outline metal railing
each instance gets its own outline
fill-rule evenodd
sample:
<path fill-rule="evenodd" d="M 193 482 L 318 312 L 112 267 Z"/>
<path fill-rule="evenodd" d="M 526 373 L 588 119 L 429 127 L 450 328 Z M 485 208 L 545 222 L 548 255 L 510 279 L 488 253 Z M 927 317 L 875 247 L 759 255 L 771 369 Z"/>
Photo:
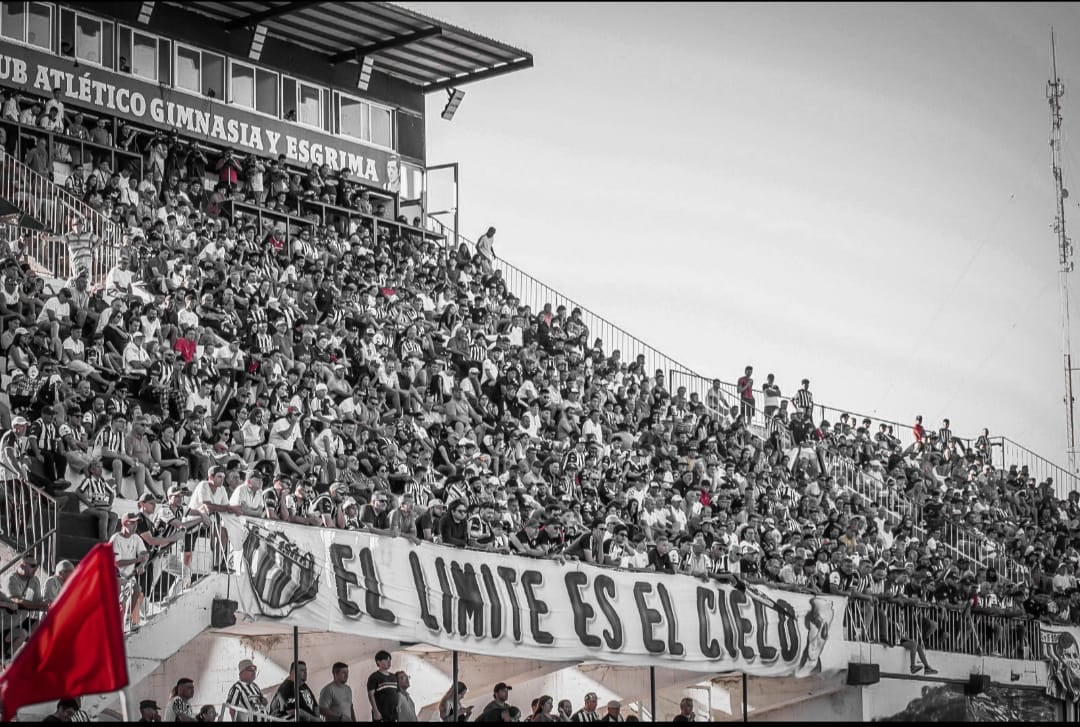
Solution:
<path fill-rule="evenodd" d="M 208 524 L 201 524 L 191 532 L 200 532 L 189 553 L 184 553 L 184 537 L 172 545 L 162 548 L 151 558 L 142 574 L 121 579 L 120 597 L 125 634 L 132 633 L 155 617 L 163 613 L 203 578 L 213 572 L 222 563 L 228 560 L 229 554 L 222 545 L 221 534 L 225 531 L 212 515 Z M 133 608 L 135 598 L 139 598 L 137 608 Z"/>
<path fill-rule="evenodd" d="M 520 305 L 527 306 L 534 316 L 542 311 L 545 304 L 550 303 L 553 311 L 560 305 L 564 305 L 570 310 L 577 308 L 581 310 L 583 323 L 588 329 L 588 344 L 600 338 L 608 356 L 618 350 L 623 361 L 634 363 L 640 355 L 646 374 L 651 376 L 658 370 L 666 372 L 673 369 L 691 371 L 688 366 L 672 358 L 600 315 L 592 311 L 569 296 L 549 286 L 507 261 L 496 256 L 493 265 L 494 269 L 500 272 L 507 290 L 518 297 Z M 459 234 L 433 217 L 426 217 L 429 229 L 445 236 L 446 244 L 456 249 L 462 242 L 474 253 L 477 247 L 474 242 Z"/>
<path fill-rule="evenodd" d="M 921 642 L 926 650 L 981 656 L 1000 656 L 1004 658 L 1030 661 L 1038 658 L 1040 622 L 1033 618 L 963 606 L 928 604 L 905 601 L 896 601 L 864 594 L 850 596 L 844 618 L 844 637 L 849 641 L 896 646 L 908 641 Z"/>
<path fill-rule="evenodd" d="M 277 225 L 283 236 L 283 241 L 287 242 L 302 229 L 310 229 L 316 226 L 337 225 L 340 233 L 348 235 L 363 228 L 371 229 L 373 238 L 377 239 L 383 231 L 396 231 L 396 237 L 408 235 L 422 236 L 429 239 L 443 239 L 441 234 L 394 220 L 359 211 L 305 199 L 301 204 L 308 211 L 306 215 L 298 212 L 282 212 L 252 204 L 231 200 L 225 203 L 233 217 L 239 212 L 254 222 L 260 231 L 264 232 L 271 225 Z"/>
<path fill-rule="evenodd" d="M 722 403 L 728 406 L 739 406 L 740 400 L 736 384 L 699 374 L 556 290 L 539 281 L 510 263 L 496 256 L 492 267 L 502 272 L 508 291 L 514 292 L 522 305 L 528 305 L 531 313 L 537 313 L 548 303 L 581 309 L 583 322 L 589 327 L 591 341 L 599 337 L 607 353 L 618 349 L 629 363 L 642 354 L 647 375 L 664 372 L 671 393 L 685 385 L 687 396 L 695 393 L 704 404 L 708 402 L 716 381 Z M 990 553 L 984 545 L 991 540 L 973 528 L 943 528 L 940 543 L 955 556 L 961 556 L 981 566 L 991 561 L 1003 576 L 1019 582 L 1026 582 L 1030 572 L 1006 554 L 1004 547 L 998 542 Z M 914 530 L 923 542 L 929 535 L 919 523 L 922 511 L 899 490 L 890 490 L 881 479 L 867 473 L 850 460 L 845 460 L 839 472 L 844 488 L 880 502 L 884 496 L 890 519 L 898 523 L 905 514 L 910 514 L 916 524 Z M 823 404 L 814 404 L 814 422 L 819 423 L 824 419 L 835 423 L 844 412 L 859 425 L 863 419 L 871 419 L 872 435 L 880 423 L 892 427 L 892 433 L 905 447 L 915 442 L 911 428 L 897 421 L 860 414 L 849 409 L 840 409 Z M 1073 488 L 1080 486 L 1080 480 L 1010 440 L 1004 440 L 1013 447 L 1010 451 L 1023 453 L 1033 472 L 1051 472 L 1059 483 L 1069 482 Z M 767 431 L 763 391 L 755 390 L 755 410 L 747 423 L 753 432 L 763 436 Z M 428 217 L 428 223 L 445 235 L 448 245 L 464 244 L 475 254 L 475 243 L 442 224 L 439 220 Z"/>
<path fill-rule="evenodd" d="M 48 233 L 61 234 L 71 230 L 76 219 L 81 217 L 87 225 L 87 231 L 97 235 L 103 245 L 119 247 L 124 244 L 125 230 L 63 187 L 36 172 L 9 154 L 0 155 L 0 196 L 12 203 L 21 211 L 42 224 Z"/>
<path fill-rule="evenodd" d="M 58 508 L 55 498 L 23 479 L 10 478 L 0 481 L 0 538 L 20 553 L 16 560 L 26 555 L 33 555 L 41 565 L 43 572 L 51 573 L 56 553 L 56 537 L 58 518 Z M 5 569 L 11 564 L 3 564 Z"/>

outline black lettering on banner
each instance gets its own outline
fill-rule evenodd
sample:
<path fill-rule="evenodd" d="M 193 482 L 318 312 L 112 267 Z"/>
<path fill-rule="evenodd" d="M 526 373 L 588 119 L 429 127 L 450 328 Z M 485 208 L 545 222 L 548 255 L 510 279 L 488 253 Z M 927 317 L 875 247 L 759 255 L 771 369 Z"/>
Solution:
<path fill-rule="evenodd" d="M 780 649 L 781 659 L 786 663 L 793 662 L 800 652 L 800 643 L 798 627 L 794 614 L 794 610 L 784 599 L 777 599 L 776 608 L 778 615 L 778 630 L 780 642 Z"/>
<path fill-rule="evenodd" d="M 649 607 L 645 600 L 645 596 L 652 591 L 651 584 L 640 581 L 634 584 L 633 592 L 642 628 L 642 637 L 643 645 L 650 654 L 659 654 L 664 652 L 664 643 L 654 637 L 653 630 L 654 625 L 662 622 L 663 617 L 660 611 Z"/>
<path fill-rule="evenodd" d="M 514 585 L 517 579 L 516 571 L 512 568 L 507 566 L 498 566 L 496 572 L 503 581 L 506 586 L 510 602 L 512 618 L 512 634 L 515 642 L 520 643 L 522 639 L 521 626 L 521 616 L 519 603 Z"/>
<path fill-rule="evenodd" d="M 776 661 L 777 657 L 777 649 L 767 643 L 768 633 L 768 614 L 765 603 L 756 599 L 753 602 L 756 624 L 757 640 L 756 640 L 758 655 L 762 663 L 770 664 Z"/>
<path fill-rule="evenodd" d="M 720 614 L 723 627 L 725 648 L 730 658 L 735 660 L 738 656 L 738 651 L 735 636 L 735 626 L 729 606 L 725 590 L 721 589 L 719 591 L 720 596 L 717 600 L 717 609 Z"/>
<path fill-rule="evenodd" d="M 409 560 L 421 613 L 421 620 L 430 631 L 439 632 L 438 620 L 431 614 L 428 595 L 428 590 L 418 554 L 414 551 L 410 551 Z"/>
<path fill-rule="evenodd" d="M 550 611 L 545 602 L 537 597 L 534 591 L 534 587 L 543 585 L 543 576 L 539 571 L 527 570 L 522 573 L 521 581 L 530 613 L 530 626 L 533 639 L 537 644 L 550 645 L 555 641 L 551 633 L 541 630 L 540 625 L 540 617 Z"/>
<path fill-rule="evenodd" d="M 361 614 L 360 608 L 349 596 L 349 586 L 360 587 L 356 574 L 346 569 L 344 565 L 344 561 L 353 559 L 353 552 L 351 546 L 335 543 L 330 546 L 329 553 L 334 570 L 338 604 L 343 615 L 349 618 L 359 618 Z"/>
<path fill-rule="evenodd" d="M 467 563 L 462 566 L 454 561 L 451 565 L 451 571 L 458 596 L 458 635 L 465 636 L 469 635 L 467 626 L 471 618 L 473 625 L 473 633 L 478 637 L 484 637 L 484 604 L 476 574 L 472 564 Z"/>
<path fill-rule="evenodd" d="M 748 601 L 747 595 L 738 589 L 730 589 L 729 598 L 732 618 L 736 626 L 736 639 L 739 652 L 744 660 L 753 661 L 755 654 L 751 646 L 746 643 L 746 637 L 753 632 L 754 624 L 744 616 L 741 607 L 747 605 Z"/>
<path fill-rule="evenodd" d="M 684 654 L 684 647 L 677 639 L 677 621 L 670 595 L 663 584 L 659 583 L 656 588 L 666 617 L 668 636 L 668 653 L 674 656 L 680 656 Z"/>
<path fill-rule="evenodd" d="M 492 639 L 499 639 L 502 635 L 502 606 L 499 594 L 491 570 L 486 564 L 482 564 L 480 568 L 481 574 L 488 597 L 490 613 L 491 613 L 491 626 L 490 635 Z"/>
<path fill-rule="evenodd" d="M 446 633 L 450 634 L 454 634 L 453 611 L 453 595 L 450 584 L 444 561 L 442 557 L 437 557 L 435 561 L 436 572 L 439 581 L 442 594 L 442 610 L 443 626 Z"/>
<path fill-rule="evenodd" d="M 611 626 L 611 630 L 605 629 L 603 635 L 606 644 L 609 649 L 618 650 L 622 648 L 624 640 L 624 632 L 620 617 L 611 600 L 615 597 L 616 591 L 615 581 L 610 576 L 601 574 L 596 576 L 594 580 L 594 589 L 598 604 Z"/>
<path fill-rule="evenodd" d="M 377 575 L 373 558 L 370 548 L 362 548 L 359 555 L 362 570 L 365 580 L 365 605 L 367 613 L 377 620 L 392 624 L 396 622 L 396 618 L 392 611 L 380 605 L 381 593 L 381 585 Z"/>
<path fill-rule="evenodd" d="M 574 628 L 581 644 L 592 649 L 601 646 L 601 638 L 588 632 L 588 624 L 595 614 L 594 609 L 584 601 L 580 590 L 587 585 L 588 578 L 585 573 L 578 571 L 566 573 L 564 580 L 573 613 Z"/>
<path fill-rule="evenodd" d="M 709 625 L 709 616 L 715 611 L 716 603 L 715 595 L 711 589 L 699 586 L 696 590 L 696 597 L 698 620 L 699 647 L 702 654 L 706 659 L 715 660 L 721 656 L 721 648 L 717 640 L 711 637 Z"/>

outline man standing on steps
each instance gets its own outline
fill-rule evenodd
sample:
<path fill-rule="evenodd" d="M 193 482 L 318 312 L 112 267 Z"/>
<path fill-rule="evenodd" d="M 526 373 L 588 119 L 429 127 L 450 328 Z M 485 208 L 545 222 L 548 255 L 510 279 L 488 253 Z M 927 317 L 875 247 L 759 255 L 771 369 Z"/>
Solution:
<path fill-rule="evenodd" d="M 796 392 L 794 399 L 794 403 L 796 410 L 800 411 L 811 423 L 813 420 L 813 396 L 809 389 L 810 381 L 804 378 L 801 382 L 803 388 Z"/>
<path fill-rule="evenodd" d="M 481 263 L 485 273 L 490 273 L 493 268 L 495 257 L 493 247 L 496 231 L 496 227 L 489 227 L 486 233 L 477 240 L 476 246 L 477 252 L 481 258 Z"/>
<path fill-rule="evenodd" d="M 753 366 L 746 366 L 744 375 L 737 380 L 737 387 L 740 403 L 740 411 L 748 427 L 752 420 L 755 407 L 755 402 L 753 390 L 753 380 L 752 376 L 753 370 Z"/>
<path fill-rule="evenodd" d="M 778 412 L 780 407 L 781 393 L 780 387 L 775 384 L 775 378 L 774 374 L 768 373 L 766 382 L 763 386 L 764 404 L 764 414 L 768 421 Z"/>

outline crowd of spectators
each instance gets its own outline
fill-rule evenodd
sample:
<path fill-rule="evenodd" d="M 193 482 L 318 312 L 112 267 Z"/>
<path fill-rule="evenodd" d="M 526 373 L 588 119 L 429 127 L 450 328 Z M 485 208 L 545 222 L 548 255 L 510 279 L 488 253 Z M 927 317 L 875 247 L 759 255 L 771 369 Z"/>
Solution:
<path fill-rule="evenodd" d="M 626 356 L 592 337 L 579 309 L 524 306 L 495 267 L 493 227 L 478 246 L 449 247 L 414 230 L 366 223 L 304 225 L 294 234 L 227 209 L 225 196 L 291 206 L 308 197 L 364 206 L 364 196 L 321 168 L 299 178 L 278 164 L 224 157 L 212 163 L 201 149 L 175 138 L 155 134 L 143 147 L 142 178 L 95 163 L 89 176 L 74 172 L 67 185 L 129 229 L 131 243 L 101 283 L 88 279 L 82 226 L 71 234 L 74 277 L 50 291 L 15 251 L 0 261 L 0 348 L 11 428 L 0 439 L 0 477 L 26 477 L 72 507 L 80 506 L 117 545 L 123 571 L 152 599 L 168 591 L 163 567 L 154 572 L 152 556 L 182 541 L 186 554 L 217 512 L 233 512 L 323 527 L 362 529 L 501 553 L 578 560 L 616 567 L 873 597 L 858 628 L 888 642 L 916 646 L 949 644 L 930 615 L 905 631 L 880 615 L 888 599 L 977 613 L 1024 615 L 1080 624 L 1076 542 L 1080 492 L 1058 501 L 1050 483 L 992 465 L 988 432 L 971 444 L 952 435 L 947 420 L 936 434 L 915 423 L 913 444 L 905 448 L 889 426 L 849 417 L 815 422 L 808 379 L 789 401 L 771 374 L 764 390 L 766 426 L 749 426 L 756 412 L 751 366 L 740 379 L 736 402 L 728 401 L 718 381 L 705 397 L 668 387 L 665 370 L 647 370 L 644 355 Z M 876 484 L 878 497 L 861 496 L 836 476 L 842 461 Z M 133 486 L 139 507 L 118 520 L 111 513 L 121 482 Z M 1007 627 L 983 629 L 979 640 L 989 652 L 1017 636 Z M 971 561 L 943 544 L 957 534 L 976 543 L 982 558 Z M 884 502 L 907 508 L 896 523 Z M 216 174 L 219 186 L 208 194 L 202 180 Z"/>
<path fill-rule="evenodd" d="M 333 663 L 331 670 L 332 679 L 316 695 L 309 685 L 307 664 L 302 660 L 290 665 L 288 674 L 269 699 L 257 682 L 258 666 L 250 659 L 243 659 L 237 664 L 238 678 L 230 687 L 223 706 L 225 720 L 236 722 L 266 721 L 267 717 L 288 721 L 319 722 L 357 722 L 357 711 L 349 678 L 349 665 L 343 662 Z M 438 721 L 453 723 L 471 720 L 479 722 L 635 722 L 640 720 L 635 714 L 624 715 L 622 702 L 610 699 L 602 709 L 595 691 L 586 693 L 580 707 L 576 711 L 570 699 L 557 700 L 547 693 L 532 699 L 530 707 L 525 711 L 511 703 L 512 686 L 500 681 L 492 687 L 492 698 L 480 711 L 463 705 L 469 690 L 464 681 L 452 686 L 437 704 Z M 367 677 L 366 688 L 367 703 L 372 723 L 412 723 L 418 720 L 418 709 L 410 693 L 411 679 L 407 671 L 391 669 L 392 654 L 381 650 L 374 655 L 376 669 Z M 218 720 L 217 706 L 208 703 L 196 712 L 194 679 L 180 678 L 172 689 L 162 720 L 162 709 L 155 699 L 140 701 L 140 721 L 193 722 Z M 679 710 L 669 721 L 680 722 L 696 721 L 694 701 L 688 697 L 681 699 Z M 76 700 L 60 700 L 57 713 L 69 707 L 77 708 Z"/>
<path fill-rule="evenodd" d="M 344 233 L 357 229 L 357 221 L 350 224 L 343 210 L 408 224 L 406 216 L 394 213 L 392 197 L 355 178 L 349 169 L 335 170 L 324 164 L 311 163 L 306 169 L 289 161 L 284 153 L 272 158 L 220 148 L 181 138 L 178 133 L 143 128 L 103 116 L 90 120 L 82 113 L 66 110 L 60 89 L 55 89 L 52 98 L 43 99 L 6 91 L 0 109 L 0 149 L 15 151 L 15 137 L 21 137 L 21 160 L 36 173 L 62 184 L 67 191 L 119 226 L 139 227 L 174 215 L 181 225 L 190 214 L 214 216 L 234 201 L 315 223 L 331 217 Z M 56 162 L 69 172 L 58 176 Z M 52 148 L 46 132 L 54 134 Z"/>

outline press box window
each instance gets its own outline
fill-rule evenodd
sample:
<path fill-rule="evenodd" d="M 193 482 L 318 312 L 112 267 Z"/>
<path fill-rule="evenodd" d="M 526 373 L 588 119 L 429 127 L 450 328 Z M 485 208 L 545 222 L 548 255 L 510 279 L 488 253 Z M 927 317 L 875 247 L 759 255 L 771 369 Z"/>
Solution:
<path fill-rule="evenodd" d="M 2 2 L 0 6 L 0 36 L 47 50 L 52 50 L 52 6 L 43 3 L 33 2 Z"/>
<path fill-rule="evenodd" d="M 390 110 L 375 106 L 362 100 L 336 93 L 337 108 L 338 132 L 356 139 L 392 148 L 392 114 Z"/>
<path fill-rule="evenodd" d="M 224 100 L 225 78 L 225 58 L 219 55 L 176 44 L 175 87 Z"/>
<path fill-rule="evenodd" d="M 157 37 L 144 34 L 121 25 L 118 36 L 118 70 L 127 73 L 155 82 L 158 80 L 162 62 L 159 41 Z"/>
<path fill-rule="evenodd" d="M 262 113 L 274 116 L 278 116 L 278 74 L 249 66 L 235 61 L 230 61 L 230 103 L 248 108 L 252 108 Z"/>

